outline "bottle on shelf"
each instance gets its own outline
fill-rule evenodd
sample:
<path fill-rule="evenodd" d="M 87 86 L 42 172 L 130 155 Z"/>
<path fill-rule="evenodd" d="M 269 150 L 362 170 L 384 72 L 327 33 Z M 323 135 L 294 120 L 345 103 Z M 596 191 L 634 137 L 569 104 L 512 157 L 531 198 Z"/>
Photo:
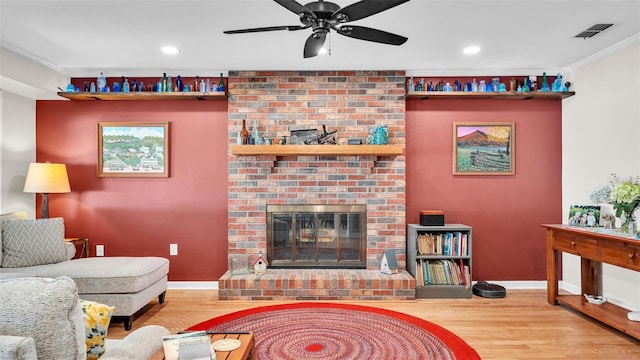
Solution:
<path fill-rule="evenodd" d="M 258 125 L 257 120 L 254 120 L 254 124 L 252 137 L 255 143 L 253 144 L 259 144 L 260 138 L 259 132 L 258 129 Z"/>
<path fill-rule="evenodd" d="M 474 78 L 471 84 L 471 91 L 473 92 L 477 92 L 478 90 L 478 83 L 477 83 L 475 78 Z"/>
<path fill-rule="evenodd" d="M 169 92 L 173 92 L 173 85 L 171 76 L 169 75 L 167 79 L 167 86 L 166 91 Z"/>
<path fill-rule="evenodd" d="M 123 85 L 122 90 L 124 93 L 129 93 L 130 91 L 130 85 L 128 81 L 129 80 L 125 78 Z"/>
<path fill-rule="evenodd" d="M 176 81 L 176 91 L 181 92 L 183 91 L 183 83 L 180 75 L 178 75 Z"/>
<path fill-rule="evenodd" d="M 543 72 L 543 77 L 542 81 L 541 90 L 540 91 L 544 92 L 548 92 L 549 90 L 549 86 L 547 78 L 546 72 Z"/>
<path fill-rule="evenodd" d="M 243 119 L 242 122 L 242 128 L 240 133 L 242 144 L 245 145 L 248 143 L 248 139 L 249 135 L 248 131 L 246 127 L 246 120 Z"/>
<path fill-rule="evenodd" d="M 411 76 L 408 83 L 408 90 L 409 92 L 413 92 L 415 91 L 415 87 L 413 79 L 413 76 Z"/>
<path fill-rule="evenodd" d="M 530 89 L 528 85 L 528 81 L 529 81 L 528 77 L 525 77 L 523 80 L 523 84 L 521 90 L 523 92 L 529 92 L 529 88 Z"/>
<path fill-rule="evenodd" d="M 218 85 L 216 90 L 220 92 L 221 92 L 225 91 L 225 87 L 223 73 L 220 73 L 220 76 Z"/>
<path fill-rule="evenodd" d="M 476 91 L 480 92 L 484 92 L 486 91 L 486 87 L 485 80 L 480 80 L 480 84 L 478 86 L 478 90 Z"/>
<path fill-rule="evenodd" d="M 201 92 L 205 92 L 205 82 L 204 80 L 200 80 L 199 87 L 199 91 Z"/>
<path fill-rule="evenodd" d="M 161 90 L 160 88 L 159 92 L 166 92 L 168 88 L 168 81 L 166 73 L 163 73 L 163 76 L 161 80 Z"/>
<path fill-rule="evenodd" d="M 101 71 L 98 77 L 96 82 L 97 86 L 97 91 L 100 92 L 104 92 L 106 88 L 106 79 Z"/>
<path fill-rule="evenodd" d="M 207 92 L 207 93 L 211 91 L 211 80 L 208 78 L 207 78 L 205 86 L 205 92 Z"/>

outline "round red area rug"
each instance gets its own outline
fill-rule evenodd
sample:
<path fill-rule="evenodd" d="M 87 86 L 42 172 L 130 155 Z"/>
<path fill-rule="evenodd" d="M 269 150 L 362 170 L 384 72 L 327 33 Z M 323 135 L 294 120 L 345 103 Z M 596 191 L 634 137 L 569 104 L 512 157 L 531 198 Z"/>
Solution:
<path fill-rule="evenodd" d="M 253 331 L 255 338 L 256 355 L 258 360 L 355 359 L 369 360 L 376 359 L 384 360 L 393 359 L 411 360 L 418 359 L 448 360 L 453 359 L 468 360 L 481 359 L 476 351 L 453 333 L 435 324 L 409 315 L 394 311 L 365 306 L 331 303 L 304 302 L 300 303 L 259 307 L 232 313 L 205 321 L 187 330 L 205 330 L 212 332 Z"/>

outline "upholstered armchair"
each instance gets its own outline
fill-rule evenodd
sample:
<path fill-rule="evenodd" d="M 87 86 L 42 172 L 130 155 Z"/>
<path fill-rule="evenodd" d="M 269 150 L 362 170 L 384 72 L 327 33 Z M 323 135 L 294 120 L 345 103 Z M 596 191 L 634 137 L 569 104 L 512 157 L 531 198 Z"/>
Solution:
<path fill-rule="evenodd" d="M 33 277 L 0 280 L 0 360 L 24 360 L 41 359 L 54 360 L 93 359 L 99 356 L 101 360 L 126 359 L 147 360 L 162 347 L 162 337 L 170 333 L 164 327 L 153 325 L 145 326 L 130 333 L 126 338 L 119 340 L 105 340 L 112 307 L 80 300 L 75 282 L 70 277 L 62 276 L 54 279 Z"/>

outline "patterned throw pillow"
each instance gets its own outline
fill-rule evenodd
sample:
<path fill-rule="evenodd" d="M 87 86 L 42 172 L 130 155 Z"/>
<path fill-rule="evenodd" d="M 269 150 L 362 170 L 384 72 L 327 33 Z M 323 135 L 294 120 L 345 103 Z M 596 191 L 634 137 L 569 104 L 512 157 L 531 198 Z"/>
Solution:
<path fill-rule="evenodd" d="M 87 300 L 79 300 L 83 310 L 86 339 L 86 344 L 87 360 L 94 360 L 103 355 L 106 349 L 105 346 L 107 333 L 111 317 L 114 311 L 114 307 Z"/>
<path fill-rule="evenodd" d="M 2 267 L 9 268 L 25 267 L 39 265 L 58 263 L 66 260 L 66 250 L 64 240 L 64 223 L 62 218 L 51 218 L 49 219 L 23 220 L 9 220 L 3 222 L 2 244 L 3 250 L 2 263 Z"/>
<path fill-rule="evenodd" d="M 1 214 L 0 215 L 0 263 L 1 265 L 2 255 L 2 236 L 1 238 L 3 227 L 3 222 L 7 220 L 27 220 L 28 216 L 27 212 L 23 210 L 24 211 L 17 211 L 9 213 Z"/>

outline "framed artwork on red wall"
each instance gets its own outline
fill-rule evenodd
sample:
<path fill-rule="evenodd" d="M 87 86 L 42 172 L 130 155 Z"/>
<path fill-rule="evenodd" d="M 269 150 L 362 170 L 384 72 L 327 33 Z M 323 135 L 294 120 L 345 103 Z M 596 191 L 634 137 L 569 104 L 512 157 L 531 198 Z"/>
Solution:
<path fill-rule="evenodd" d="M 515 175 L 515 142 L 514 123 L 510 122 L 492 123 L 453 123 L 453 175 Z"/>
<path fill-rule="evenodd" d="M 158 123 L 138 122 L 98 122 L 98 158 L 97 167 L 98 177 L 169 177 L 169 122 Z"/>

